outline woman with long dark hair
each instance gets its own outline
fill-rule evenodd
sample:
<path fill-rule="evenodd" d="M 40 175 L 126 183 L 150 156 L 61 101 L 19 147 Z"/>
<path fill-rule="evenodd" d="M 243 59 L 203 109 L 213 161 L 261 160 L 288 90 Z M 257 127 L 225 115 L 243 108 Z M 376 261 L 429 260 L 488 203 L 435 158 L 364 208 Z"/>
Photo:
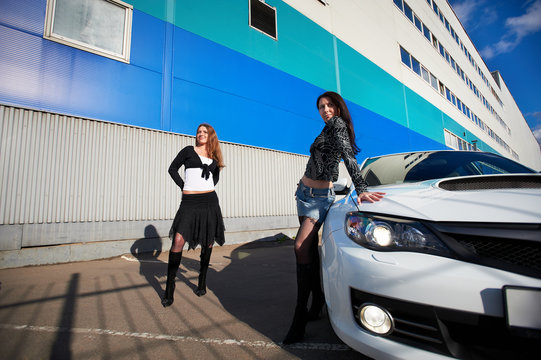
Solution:
<path fill-rule="evenodd" d="M 174 302 L 175 278 L 181 261 L 182 251 L 185 243 L 188 242 L 188 249 L 195 249 L 197 245 L 201 245 L 200 266 L 200 271 L 197 288 L 195 292 L 198 297 L 206 294 L 206 276 L 214 243 L 224 245 L 224 225 L 218 198 L 214 189 L 219 179 L 220 170 L 224 167 L 222 154 L 215 130 L 211 125 L 204 123 L 198 126 L 195 146 L 187 146 L 180 151 L 171 164 L 168 170 L 169 174 L 182 191 L 182 200 L 173 222 L 170 232 L 172 244 L 169 254 L 166 287 L 162 302 L 163 307 L 169 306 Z M 181 178 L 178 171 L 182 165 L 185 169 L 185 180 Z"/>
<path fill-rule="evenodd" d="M 360 151 L 355 141 L 355 135 L 351 116 L 343 98 L 335 92 L 326 92 L 318 97 L 316 105 L 321 116 L 325 123 L 323 130 L 316 138 L 310 148 L 310 155 L 304 175 L 300 181 L 296 193 L 297 209 L 300 225 L 295 241 L 294 249 L 296 258 L 297 288 L 297 298 L 294 317 L 290 328 L 282 343 L 289 344 L 303 340 L 306 323 L 319 318 L 319 314 L 324 304 L 324 296 L 321 286 L 319 266 L 318 237 L 318 232 L 335 197 L 332 182 L 337 180 L 338 176 L 340 159 L 343 159 L 357 193 L 357 204 L 363 201 L 372 202 L 379 201 L 385 193 L 377 192 L 366 192 L 367 185 L 361 175 L 355 156 Z M 310 310 L 306 308 L 311 293 L 312 299 Z"/>

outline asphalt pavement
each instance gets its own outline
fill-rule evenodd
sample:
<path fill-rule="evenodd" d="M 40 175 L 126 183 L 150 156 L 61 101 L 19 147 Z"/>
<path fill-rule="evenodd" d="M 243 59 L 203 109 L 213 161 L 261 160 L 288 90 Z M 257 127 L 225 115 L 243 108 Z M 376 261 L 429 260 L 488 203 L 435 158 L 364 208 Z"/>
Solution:
<path fill-rule="evenodd" d="M 176 282 L 175 301 L 171 307 L 163 308 L 160 302 L 165 286 L 168 251 L 162 252 L 158 241 L 155 253 L 137 254 L 137 243 L 133 248 L 134 253 L 104 260 L 0 270 L 0 359 L 273 359 L 369 359 L 344 344 L 334 333 L 325 313 L 320 320 L 308 323 L 304 342 L 286 346 L 281 344 L 292 319 L 296 293 L 295 264 L 292 239 L 286 238 L 275 241 L 259 241 L 238 245 L 215 246 L 207 278 L 207 295 L 198 298 L 192 291 L 196 288 L 199 268 L 199 249 L 184 252 Z"/>

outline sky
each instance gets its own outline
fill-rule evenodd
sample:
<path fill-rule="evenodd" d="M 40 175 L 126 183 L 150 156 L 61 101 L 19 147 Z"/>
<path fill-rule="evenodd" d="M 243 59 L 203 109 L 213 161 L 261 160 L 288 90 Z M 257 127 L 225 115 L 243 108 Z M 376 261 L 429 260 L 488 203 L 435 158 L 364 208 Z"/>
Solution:
<path fill-rule="evenodd" d="M 541 145 L 541 0 L 448 0 L 474 44 L 484 60 L 490 71 L 499 71 L 514 99 L 538 141 Z"/>

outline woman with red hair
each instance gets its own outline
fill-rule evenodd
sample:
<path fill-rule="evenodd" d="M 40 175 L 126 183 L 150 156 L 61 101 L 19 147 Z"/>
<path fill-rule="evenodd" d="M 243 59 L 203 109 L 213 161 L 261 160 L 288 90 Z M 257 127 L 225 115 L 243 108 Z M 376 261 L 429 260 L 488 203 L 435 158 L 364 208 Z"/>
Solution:
<path fill-rule="evenodd" d="M 197 129 L 195 146 L 187 146 L 180 151 L 171 164 L 168 170 L 169 174 L 182 191 L 182 200 L 173 222 L 170 232 L 172 244 L 169 254 L 166 287 L 162 302 L 163 307 L 169 306 L 174 302 L 175 277 L 181 261 L 182 251 L 185 243 L 188 242 L 188 249 L 195 249 L 197 245 L 201 245 L 200 272 L 197 288 L 195 292 L 198 297 L 206 294 L 206 276 L 214 243 L 223 245 L 225 241 L 223 220 L 215 187 L 219 179 L 220 170 L 224 167 L 222 154 L 215 130 L 211 125 L 204 123 L 199 125 Z M 178 171 L 182 165 L 185 169 L 184 181 L 180 176 Z"/>

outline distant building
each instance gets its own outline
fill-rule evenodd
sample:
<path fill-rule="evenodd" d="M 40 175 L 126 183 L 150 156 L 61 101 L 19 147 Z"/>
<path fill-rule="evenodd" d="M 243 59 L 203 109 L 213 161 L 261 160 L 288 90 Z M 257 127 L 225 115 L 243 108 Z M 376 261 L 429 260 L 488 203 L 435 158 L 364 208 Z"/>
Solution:
<path fill-rule="evenodd" d="M 541 155 L 537 143 L 500 74 L 489 70 L 446 0 L 389 0 L 367 1 L 318 0 L 210 0 L 204 1 L 168 0 L 4 0 L 0 2 L 0 218 L 0 267 L 90 259 L 124 254 L 138 238 L 161 238 L 163 250 L 168 250 L 168 231 L 181 195 L 168 176 L 167 167 L 181 147 L 192 143 L 197 124 L 208 121 L 215 127 L 224 147 L 226 166 L 218 190 L 226 221 L 228 242 L 241 242 L 269 236 L 293 235 L 297 223 L 293 192 L 304 169 L 310 145 L 323 126 L 316 109 L 315 98 L 325 90 L 337 91 L 349 102 L 361 151 L 357 158 L 392 152 L 443 149 L 479 150 L 498 153 L 541 171 Z"/>

